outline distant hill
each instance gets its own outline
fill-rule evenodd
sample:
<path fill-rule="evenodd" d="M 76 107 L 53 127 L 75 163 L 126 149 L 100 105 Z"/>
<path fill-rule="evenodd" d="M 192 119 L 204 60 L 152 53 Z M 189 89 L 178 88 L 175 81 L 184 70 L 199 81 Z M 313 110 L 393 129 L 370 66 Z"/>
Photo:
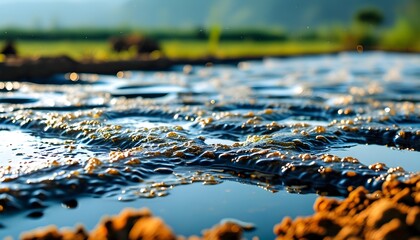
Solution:
<path fill-rule="evenodd" d="M 358 9 L 369 6 L 374 6 L 382 11 L 385 17 L 385 25 L 392 24 L 399 9 L 410 0 L 342 0 L 338 1 L 328 0 L 219 0 L 128 0 L 122 1 L 100 0 L 88 0 L 84 1 L 78 0 L 40 0 L 34 1 L 17 0 L 13 1 L 0 1 L 0 28 L 10 27 L 37 28 L 43 29 L 53 28 L 99 27 L 103 28 L 124 26 L 129 27 L 158 28 L 187 27 L 207 27 L 213 25 L 218 25 L 224 28 L 269 27 L 279 27 L 290 30 L 298 30 L 316 27 L 321 25 L 342 24 L 347 24 L 351 21 L 354 14 Z"/>

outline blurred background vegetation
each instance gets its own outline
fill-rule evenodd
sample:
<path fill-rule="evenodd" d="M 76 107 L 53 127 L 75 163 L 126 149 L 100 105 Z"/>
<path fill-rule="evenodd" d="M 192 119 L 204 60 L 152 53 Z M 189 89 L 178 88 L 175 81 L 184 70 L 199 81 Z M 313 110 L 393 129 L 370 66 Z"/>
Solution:
<path fill-rule="evenodd" d="M 40 56 L 67 55 L 77 59 L 113 59 L 130 58 L 136 56 L 136 51 L 131 49 L 119 53 L 112 51 L 109 41 L 112 37 L 133 36 L 147 36 L 159 42 L 162 50 L 156 56 L 163 55 L 174 58 L 187 57 L 195 58 L 208 56 L 233 57 L 271 56 L 335 52 L 337 51 L 378 50 L 420 52 L 420 0 L 344 0 L 340 1 L 320 0 L 302 0 L 298 1 L 288 0 L 213 0 L 209 1 L 197 0 L 124 0 L 120 1 L 104 0 L 62 0 L 58 1 L 44 0 L 33 1 L 27 0 L 2 0 L 0 4 L 0 48 L 7 40 L 13 40 L 20 56 Z"/>

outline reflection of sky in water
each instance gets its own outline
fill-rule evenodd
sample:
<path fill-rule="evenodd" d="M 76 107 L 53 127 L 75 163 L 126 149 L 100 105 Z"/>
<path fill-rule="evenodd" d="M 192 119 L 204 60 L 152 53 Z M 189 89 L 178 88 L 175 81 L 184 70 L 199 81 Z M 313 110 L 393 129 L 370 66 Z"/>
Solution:
<path fill-rule="evenodd" d="M 236 142 L 229 140 L 225 139 L 211 138 L 207 138 L 204 142 L 207 144 L 220 144 L 231 145 Z"/>
<path fill-rule="evenodd" d="M 27 169 L 40 167 L 39 165 L 43 163 L 47 160 L 52 160 L 57 159 L 53 151 L 58 151 L 59 146 L 54 146 L 55 144 L 58 145 L 64 141 L 56 139 L 42 139 L 42 141 L 40 137 L 35 137 L 29 134 L 14 130 L 13 131 L 7 130 L 0 130 L 0 166 L 10 165 L 13 167 L 18 167 L 19 164 L 23 164 L 22 165 L 20 170 L 24 170 L 22 167 Z"/>
<path fill-rule="evenodd" d="M 415 151 L 403 150 L 399 150 L 394 148 L 390 148 L 385 146 L 373 145 L 358 145 L 347 148 L 342 148 L 334 150 L 329 153 L 335 154 L 341 157 L 350 156 L 358 158 L 360 162 L 366 165 L 374 164 L 379 162 L 384 163 L 389 167 L 397 167 L 399 166 L 410 172 L 420 172 L 420 164 L 419 153 Z"/>
<path fill-rule="evenodd" d="M 42 218 L 31 220 L 26 220 L 24 224 L 19 224 L 22 220 L 21 214 L 9 217 L 0 215 L 0 223 L 6 225 L 6 229 L 0 229 L 0 235 L 10 234 L 15 236 L 24 231 L 53 223 L 60 227 L 72 227 L 79 223 L 83 223 L 88 229 L 92 229 L 103 215 L 114 215 L 118 213 L 125 207 L 139 208 L 146 207 L 152 210 L 153 214 L 162 218 L 177 234 L 187 236 L 200 234 L 201 230 L 210 228 L 225 218 L 234 218 L 239 220 L 256 224 L 256 230 L 245 235 L 249 239 L 256 235 L 263 239 L 274 239 L 273 226 L 285 216 L 306 216 L 313 213 L 312 204 L 316 198 L 315 194 L 302 195 L 298 194 L 290 194 L 284 191 L 272 193 L 255 186 L 226 181 L 220 185 L 204 186 L 198 183 L 175 188 L 168 197 L 149 199 L 141 199 L 131 202 L 118 202 L 113 199 L 99 199 L 85 198 L 80 200 L 77 209 L 66 209 L 57 205 L 46 209 Z"/>
<path fill-rule="evenodd" d="M 74 145 L 73 140 L 65 139 L 51 138 L 44 136 L 34 136 L 34 134 L 18 130 L 12 127 L 13 128 L 0 128 L 0 168 L 6 168 L 10 166 L 10 171 L 12 176 L 22 175 L 28 173 L 53 166 L 57 163 L 62 163 L 70 159 L 79 160 L 85 160 L 90 156 L 102 154 L 96 147 L 97 152 L 93 152 L 81 145 Z"/>
<path fill-rule="evenodd" d="M 161 126 L 173 126 L 174 124 L 167 123 L 165 122 L 161 119 L 157 117 L 156 118 L 150 117 L 136 117 L 130 116 L 132 117 L 119 118 L 114 120 L 108 120 L 108 124 L 115 124 L 122 125 L 126 127 L 139 128 L 151 128 Z"/>

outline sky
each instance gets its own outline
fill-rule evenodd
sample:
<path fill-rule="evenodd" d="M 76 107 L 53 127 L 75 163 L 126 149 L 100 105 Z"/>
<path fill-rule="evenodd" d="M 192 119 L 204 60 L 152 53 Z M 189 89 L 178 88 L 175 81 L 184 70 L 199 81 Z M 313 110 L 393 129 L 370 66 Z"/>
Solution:
<path fill-rule="evenodd" d="M 86 0 L 0 0 L 0 28 L 29 28 L 38 29 L 92 27 L 105 28 L 123 27 L 168 28 L 176 27 L 185 28 L 219 25 L 226 27 L 252 27 L 256 28 L 269 27 L 279 27 L 293 29 L 325 24 L 348 24 L 357 10 L 365 6 L 375 6 L 383 11 L 387 17 L 384 21 L 389 25 L 395 14 L 398 5 L 409 0 L 342 0 L 338 1 L 322 0 L 217 0 Z"/>
<path fill-rule="evenodd" d="M 106 2 L 119 4 L 122 3 L 129 1 L 127 0 L 42 0 L 42 2 L 62 2 L 60 3 L 67 2 L 79 3 L 84 2 L 94 2 L 101 3 Z M 9 3 L 22 3 L 33 2 L 33 0 L 0 0 L 0 4 Z"/>

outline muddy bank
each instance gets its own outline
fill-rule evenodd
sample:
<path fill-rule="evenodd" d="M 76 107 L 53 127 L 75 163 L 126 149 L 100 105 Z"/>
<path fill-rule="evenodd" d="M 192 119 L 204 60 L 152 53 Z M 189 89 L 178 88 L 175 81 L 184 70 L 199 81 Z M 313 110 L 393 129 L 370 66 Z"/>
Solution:
<path fill-rule="evenodd" d="M 103 74 L 114 74 L 119 71 L 128 70 L 166 70 L 173 64 L 167 59 L 137 59 L 129 60 L 107 61 L 77 61 L 65 56 L 61 56 L 59 57 L 44 57 L 31 59 L 11 58 L 0 64 L 0 80 L 12 80 L 12 81 L 36 79 L 39 78 L 47 78 L 56 74 L 72 72 L 94 73 Z"/>
<path fill-rule="evenodd" d="M 4 62 L 0 62 L 0 81 L 12 81 L 27 80 L 52 77 L 57 74 L 69 73 L 70 72 L 85 73 L 108 74 L 115 74 L 120 71 L 138 70 L 139 71 L 161 71 L 168 70 L 175 65 L 188 64 L 199 64 L 203 65 L 207 63 L 222 63 L 237 62 L 247 60 L 261 59 L 261 57 L 220 58 L 209 57 L 196 59 L 172 59 L 164 57 L 158 58 L 141 57 L 132 59 L 124 60 L 98 61 L 78 61 L 66 56 L 60 56 L 56 57 L 24 58 L 9 58 Z"/>

